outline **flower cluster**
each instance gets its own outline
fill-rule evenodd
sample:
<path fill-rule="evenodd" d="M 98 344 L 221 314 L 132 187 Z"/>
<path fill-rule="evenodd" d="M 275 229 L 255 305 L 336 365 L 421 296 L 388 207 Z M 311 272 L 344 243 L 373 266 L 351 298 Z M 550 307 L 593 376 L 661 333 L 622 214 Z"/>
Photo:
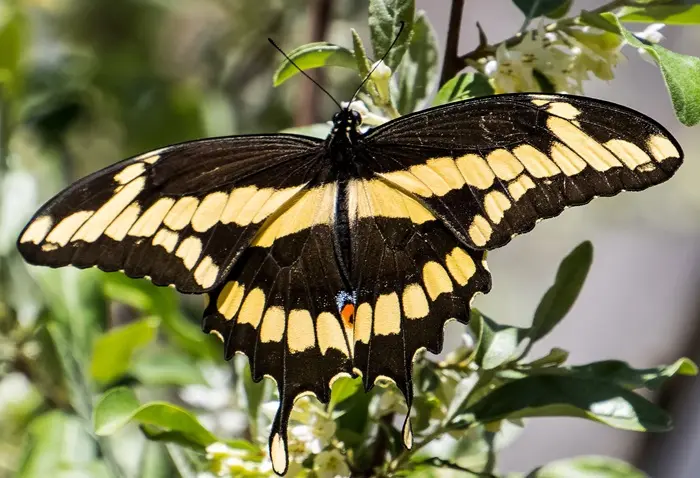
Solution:
<path fill-rule="evenodd" d="M 549 31 L 541 24 L 538 29 L 525 33 L 521 41 L 509 48 L 504 41 L 497 47 L 494 57 L 483 65 L 483 71 L 489 78 L 495 93 L 545 91 L 549 88 L 557 92 L 580 94 L 583 90 L 583 81 L 591 79 L 591 75 L 606 81 L 613 79 L 613 69 L 624 57 L 620 51 L 626 42 L 621 36 L 586 26 L 576 26 L 560 30 Z M 663 24 L 653 24 L 644 31 L 635 35 L 651 43 L 658 43 L 663 38 L 659 31 Z"/>

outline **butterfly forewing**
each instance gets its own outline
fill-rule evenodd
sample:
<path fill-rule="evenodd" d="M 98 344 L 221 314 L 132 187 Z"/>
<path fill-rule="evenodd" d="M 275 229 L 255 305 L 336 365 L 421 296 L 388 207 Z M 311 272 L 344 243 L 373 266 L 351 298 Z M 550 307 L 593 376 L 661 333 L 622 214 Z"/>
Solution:
<path fill-rule="evenodd" d="M 264 221 L 302 191 L 318 172 L 321 149 L 317 140 L 281 135 L 233 137 L 198 141 L 172 146 L 115 164 L 79 181 L 44 205 L 21 234 L 18 243 L 20 251 L 28 262 L 56 267 L 70 264 L 80 267 L 96 266 L 107 271 L 122 270 L 131 277 L 149 277 L 158 285 L 172 285 L 182 292 L 200 293 L 223 281 L 235 259 L 243 251 Z"/>
<path fill-rule="evenodd" d="M 530 231 L 539 220 L 558 215 L 565 207 L 584 204 L 597 196 L 610 196 L 625 190 L 640 190 L 667 180 L 682 163 L 681 148 L 670 134 L 654 121 L 625 107 L 598 100 L 564 95 L 513 94 L 496 96 L 448 105 L 401 118 L 369 133 L 362 145 L 377 175 L 412 194 L 432 211 L 469 247 L 489 249 L 505 245 L 514 235 Z"/>

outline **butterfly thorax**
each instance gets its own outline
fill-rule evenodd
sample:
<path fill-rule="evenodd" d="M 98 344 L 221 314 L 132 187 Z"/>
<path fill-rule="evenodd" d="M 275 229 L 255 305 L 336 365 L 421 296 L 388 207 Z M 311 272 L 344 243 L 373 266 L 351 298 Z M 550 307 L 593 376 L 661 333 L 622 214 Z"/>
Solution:
<path fill-rule="evenodd" d="M 329 153 L 331 164 L 336 168 L 343 169 L 351 164 L 354 158 L 353 149 L 361 135 L 360 129 L 361 119 L 360 115 L 355 110 L 343 109 L 334 115 L 333 120 L 333 126 L 331 132 L 326 141 L 326 147 Z"/>

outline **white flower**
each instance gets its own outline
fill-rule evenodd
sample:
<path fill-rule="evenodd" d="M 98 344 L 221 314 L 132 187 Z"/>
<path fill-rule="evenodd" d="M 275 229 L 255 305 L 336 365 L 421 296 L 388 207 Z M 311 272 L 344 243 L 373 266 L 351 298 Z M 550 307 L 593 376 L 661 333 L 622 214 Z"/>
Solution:
<path fill-rule="evenodd" d="M 664 38 L 663 34 L 659 32 L 666 25 L 662 23 L 654 23 L 646 27 L 644 31 L 640 32 L 635 32 L 634 35 L 638 38 L 645 40 L 650 43 L 657 44 L 661 42 Z"/>
<path fill-rule="evenodd" d="M 373 64 L 370 70 L 371 71 L 370 78 L 373 83 L 376 87 L 381 101 L 384 105 L 390 103 L 390 81 L 392 74 L 392 70 L 381 60 Z"/>
<path fill-rule="evenodd" d="M 369 110 L 363 101 L 357 100 L 351 103 L 345 102 L 341 102 L 341 106 L 358 112 L 362 119 L 361 129 L 368 129 L 367 126 L 378 126 L 388 121 L 389 119 L 371 112 Z"/>
<path fill-rule="evenodd" d="M 324 451 L 318 454 L 314 459 L 314 470 L 318 478 L 345 478 L 350 476 L 350 469 L 341 451 L 335 450 Z"/>
<path fill-rule="evenodd" d="M 329 445 L 336 432 L 336 425 L 334 421 L 324 416 L 318 415 L 313 415 L 309 423 L 294 426 L 290 428 L 291 435 L 296 440 L 304 444 L 306 451 L 313 453 L 318 453 L 327 446 Z"/>
<path fill-rule="evenodd" d="M 246 474 L 259 473 L 262 471 L 262 463 L 258 463 L 249 459 L 249 452 L 244 450 L 234 449 L 221 442 L 217 442 L 210 445 L 206 448 L 206 457 L 209 461 L 209 471 L 220 477 L 248 475 Z"/>

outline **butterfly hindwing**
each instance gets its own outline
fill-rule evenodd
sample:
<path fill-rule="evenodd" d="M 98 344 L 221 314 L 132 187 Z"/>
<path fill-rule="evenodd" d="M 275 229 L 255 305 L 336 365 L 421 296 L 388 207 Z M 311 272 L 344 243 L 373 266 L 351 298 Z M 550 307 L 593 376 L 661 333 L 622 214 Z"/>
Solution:
<path fill-rule="evenodd" d="M 489 249 L 502 246 L 513 236 L 531 230 L 538 220 L 558 215 L 565 207 L 583 204 L 598 196 L 612 196 L 624 190 L 641 190 L 667 180 L 683 161 L 680 147 L 670 134 L 653 120 L 627 108 L 598 100 L 564 95 L 514 94 L 488 97 L 448 105 L 401 118 L 371 132 L 363 140 L 361 147 L 372 160 L 371 168 L 380 176 L 415 196 L 440 218 L 465 243 L 472 247 Z"/>
<path fill-rule="evenodd" d="M 71 264 L 80 267 L 97 266 L 106 271 L 122 270 L 131 277 L 149 277 L 156 285 L 173 285 L 182 292 L 196 293 L 210 289 L 221 281 L 236 258 L 247 245 L 264 220 L 301 191 L 317 172 L 318 141 L 283 135 L 233 137 L 196 141 L 168 147 L 118 163 L 82 179 L 44 205 L 20 235 L 18 246 L 27 262 L 55 267 Z"/>

